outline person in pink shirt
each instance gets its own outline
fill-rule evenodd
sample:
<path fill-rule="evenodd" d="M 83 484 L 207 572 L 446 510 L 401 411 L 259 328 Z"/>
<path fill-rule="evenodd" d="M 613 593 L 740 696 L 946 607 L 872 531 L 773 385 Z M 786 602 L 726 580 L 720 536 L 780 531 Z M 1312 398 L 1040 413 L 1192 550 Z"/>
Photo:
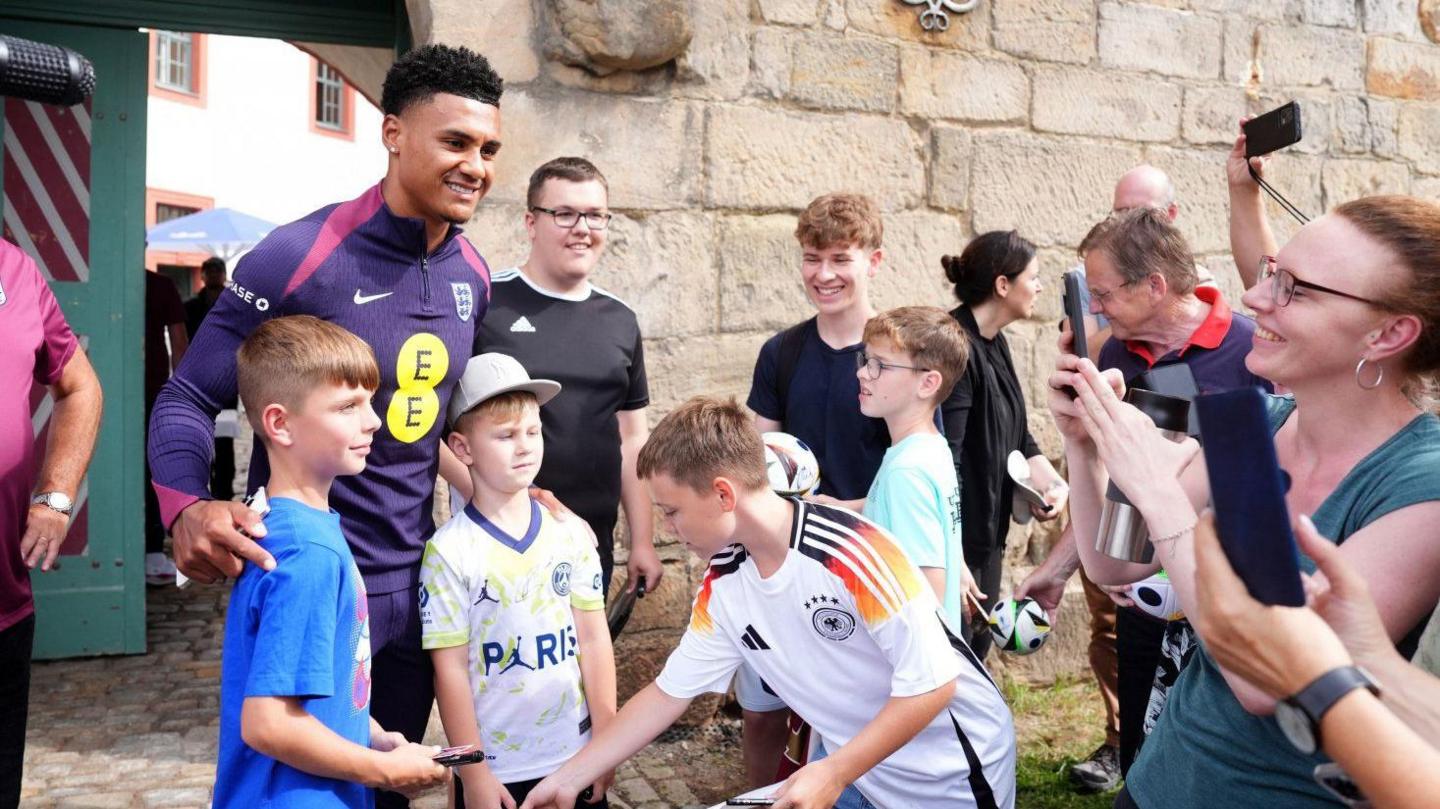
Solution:
<path fill-rule="evenodd" d="M 34 606 L 29 579 L 30 569 L 50 570 L 68 530 L 72 503 L 92 455 L 103 406 L 99 381 L 46 282 L 31 259 L 12 244 L 0 240 L 0 334 L 5 335 L 0 355 L 0 808 L 18 805 L 28 707 L 30 663 L 35 626 Z M 37 452 L 30 407 L 32 384 L 48 386 L 54 405 L 45 452 Z"/>

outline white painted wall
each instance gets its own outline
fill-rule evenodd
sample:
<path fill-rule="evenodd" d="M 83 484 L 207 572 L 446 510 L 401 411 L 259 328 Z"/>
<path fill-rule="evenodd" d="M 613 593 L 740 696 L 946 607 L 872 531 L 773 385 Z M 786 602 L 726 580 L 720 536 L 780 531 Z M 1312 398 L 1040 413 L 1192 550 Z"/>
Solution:
<path fill-rule="evenodd" d="M 360 94 L 355 92 L 354 138 L 351 142 L 313 132 L 310 127 L 310 56 L 281 40 L 211 35 L 207 37 L 206 106 L 202 108 L 151 95 L 148 101 L 146 185 L 151 188 L 214 197 L 216 207 L 229 207 L 279 224 L 291 221 L 327 204 L 351 199 L 379 180 L 386 169 L 386 156 L 379 139 L 381 113 Z"/>

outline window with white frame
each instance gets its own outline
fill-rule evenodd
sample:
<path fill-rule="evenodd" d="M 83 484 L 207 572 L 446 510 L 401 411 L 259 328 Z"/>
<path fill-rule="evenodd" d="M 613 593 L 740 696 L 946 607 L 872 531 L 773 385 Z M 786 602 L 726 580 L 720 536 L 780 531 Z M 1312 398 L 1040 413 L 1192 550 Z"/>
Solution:
<path fill-rule="evenodd" d="M 335 69 L 323 62 L 318 62 L 316 73 L 315 104 L 315 122 L 317 126 L 336 131 L 346 130 L 345 99 L 345 81 Z"/>
<path fill-rule="evenodd" d="M 155 65 L 155 85 L 165 89 L 186 93 L 195 93 L 194 77 L 195 73 L 195 51 L 194 34 L 181 32 L 158 31 L 156 36 Z"/>

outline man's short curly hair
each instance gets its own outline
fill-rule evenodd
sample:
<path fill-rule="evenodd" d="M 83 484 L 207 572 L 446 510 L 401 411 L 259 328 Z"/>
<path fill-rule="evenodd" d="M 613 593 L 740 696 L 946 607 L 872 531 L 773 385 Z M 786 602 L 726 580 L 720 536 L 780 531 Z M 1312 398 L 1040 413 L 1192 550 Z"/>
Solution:
<path fill-rule="evenodd" d="M 413 103 L 427 101 L 437 94 L 449 94 L 472 99 L 497 107 L 503 91 L 503 81 L 485 57 L 464 47 L 454 47 L 441 44 L 430 44 L 410 51 L 396 60 L 387 73 L 382 92 L 381 109 L 385 115 L 400 115 Z"/>

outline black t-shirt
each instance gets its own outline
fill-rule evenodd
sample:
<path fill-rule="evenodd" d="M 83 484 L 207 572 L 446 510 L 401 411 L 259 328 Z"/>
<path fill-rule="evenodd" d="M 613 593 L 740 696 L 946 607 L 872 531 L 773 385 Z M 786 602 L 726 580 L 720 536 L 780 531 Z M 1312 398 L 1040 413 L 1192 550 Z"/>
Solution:
<path fill-rule="evenodd" d="M 970 351 L 966 369 L 942 407 L 943 429 L 954 456 L 962 493 L 962 545 L 967 551 L 986 552 L 1003 547 L 1010 519 L 1013 488 L 1005 463 L 1010 451 L 1019 450 L 1028 458 L 1040 453 L 1028 429 L 1025 402 L 1003 330 L 990 341 L 981 336 L 972 311 L 963 304 L 950 312 L 968 334 Z"/>
<path fill-rule="evenodd" d="M 760 416 L 781 423 L 781 429 L 804 441 L 815 453 L 821 472 L 819 492 L 846 500 L 865 497 L 891 441 L 884 420 L 864 416 L 859 409 L 859 387 L 854 360 L 863 343 L 836 349 L 822 342 L 813 321 L 807 325 L 802 346 L 788 390 L 785 412 L 781 414 L 777 386 L 779 355 L 784 331 L 767 340 L 758 354 L 747 406 Z"/>
<path fill-rule="evenodd" d="M 478 351 L 504 353 L 517 359 L 533 378 L 555 379 L 564 389 L 541 409 L 545 456 L 535 484 L 554 492 L 558 499 L 593 526 L 614 526 L 621 488 L 621 453 L 617 411 L 645 408 L 649 402 L 641 333 L 633 309 L 594 285 L 573 299 L 540 289 L 514 268 L 493 275 L 490 305 L 477 337 Z M 602 553 L 610 549 L 602 537 Z"/>

